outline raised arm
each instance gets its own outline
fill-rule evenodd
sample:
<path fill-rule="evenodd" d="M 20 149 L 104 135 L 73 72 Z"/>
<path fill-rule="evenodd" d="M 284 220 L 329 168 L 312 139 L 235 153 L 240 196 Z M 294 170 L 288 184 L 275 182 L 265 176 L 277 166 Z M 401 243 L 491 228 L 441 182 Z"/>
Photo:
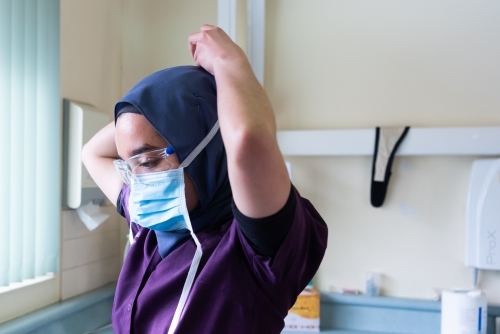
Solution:
<path fill-rule="evenodd" d="M 82 160 L 90 175 L 111 202 L 116 205 L 117 199 L 121 190 L 123 183 L 116 171 L 113 162 L 118 156 L 114 134 L 116 125 L 112 122 L 101 130 L 85 144 L 82 150 Z"/>
<path fill-rule="evenodd" d="M 215 76 L 217 88 L 218 112 L 221 133 L 227 153 L 229 178 L 232 188 L 234 201 L 241 213 L 252 218 L 259 218 L 269 216 L 279 211 L 287 201 L 291 185 L 285 164 L 277 143 L 275 119 L 271 104 L 264 90 L 254 75 L 249 62 L 243 51 L 220 28 L 204 25 L 199 32 L 190 35 L 189 42 L 191 53 L 197 64 L 204 68 Z"/>

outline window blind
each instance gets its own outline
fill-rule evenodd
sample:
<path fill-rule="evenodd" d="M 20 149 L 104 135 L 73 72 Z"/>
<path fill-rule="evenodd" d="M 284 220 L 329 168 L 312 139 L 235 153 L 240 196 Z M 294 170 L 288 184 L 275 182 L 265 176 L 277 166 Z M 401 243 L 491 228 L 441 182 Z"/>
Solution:
<path fill-rule="evenodd" d="M 0 156 L 0 256 L 0 287 L 49 273 L 58 271 L 59 261 L 60 191 L 60 140 L 61 127 L 59 88 L 59 0 L 0 0 Z"/>

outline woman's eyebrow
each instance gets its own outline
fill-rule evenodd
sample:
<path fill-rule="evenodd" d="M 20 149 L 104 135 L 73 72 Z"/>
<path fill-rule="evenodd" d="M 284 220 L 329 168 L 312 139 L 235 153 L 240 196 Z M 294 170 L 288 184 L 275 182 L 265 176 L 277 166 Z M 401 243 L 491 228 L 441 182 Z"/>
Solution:
<path fill-rule="evenodd" d="M 148 151 L 156 149 L 160 149 L 160 147 L 152 146 L 154 145 L 145 144 L 144 145 L 131 151 L 129 151 L 129 156 L 131 157 L 142 153 Z"/>

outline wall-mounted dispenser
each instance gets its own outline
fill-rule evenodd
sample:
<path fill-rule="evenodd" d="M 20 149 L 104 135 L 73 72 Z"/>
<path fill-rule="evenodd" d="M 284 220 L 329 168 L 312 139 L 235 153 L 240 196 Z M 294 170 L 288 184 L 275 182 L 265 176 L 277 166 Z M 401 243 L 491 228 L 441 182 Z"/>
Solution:
<path fill-rule="evenodd" d="M 76 209 L 81 219 L 90 230 L 92 230 L 104 221 L 108 216 L 100 212 L 99 206 L 105 202 L 106 198 L 104 194 L 92 179 L 82 162 L 81 153 L 83 145 L 87 142 L 101 129 L 111 121 L 109 116 L 101 112 L 94 107 L 84 103 L 64 99 L 63 104 L 64 111 L 63 152 L 63 207 L 66 208 Z"/>
<path fill-rule="evenodd" d="M 493 270 L 500 270 L 500 159 L 480 159 L 473 162 L 470 180 L 467 208 L 466 247 L 465 265 L 473 268 Z"/>

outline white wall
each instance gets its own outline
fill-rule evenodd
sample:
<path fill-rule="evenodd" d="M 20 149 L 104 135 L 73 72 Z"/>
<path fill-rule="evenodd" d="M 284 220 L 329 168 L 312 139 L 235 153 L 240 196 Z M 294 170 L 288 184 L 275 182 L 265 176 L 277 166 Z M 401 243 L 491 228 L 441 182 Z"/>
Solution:
<path fill-rule="evenodd" d="M 293 129 L 373 128 L 377 126 L 459 126 L 500 125 L 500 42 L 500 4 L 496 2 L 453 1 L 339 0 L 333 1 L 277 0 L 267 2 L 266 25 L 266 69 L 265 86 L 274 106 L 280 130 Z M 343 287 L 364 290 L 364 271 L 379 271 L 384 274 L 383 293 L 390 296 L 428 298 L 433 296 L 433 288 L 468 287 L 471 283 L 471 272 L 463 266 L 464 247 L 465 208 L 470 168 L 474 157 L 409 157 L 396 159 L 386 201 L 381 209 L 371 208 L 369 200 L 370 192 L 371 158 L 289 158 L 293 162 L 294 182 L 303 195 L 311 200 L 329 225 L 329 244 L 326 255 L 315 281 L 320 291 Z M 484 272 L 480 283 L 492 303 L 500 303 L 500 272 Z"/>

